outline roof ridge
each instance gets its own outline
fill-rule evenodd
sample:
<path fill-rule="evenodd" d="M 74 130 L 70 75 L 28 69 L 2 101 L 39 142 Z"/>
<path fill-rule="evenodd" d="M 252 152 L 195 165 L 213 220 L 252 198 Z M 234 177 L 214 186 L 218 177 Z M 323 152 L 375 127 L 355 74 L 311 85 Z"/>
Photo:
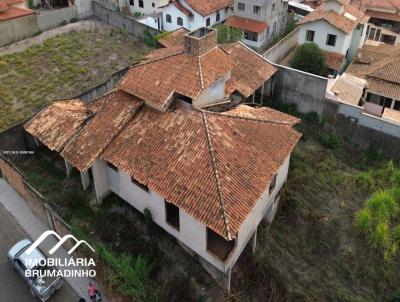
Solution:
<path fill-rule="evenodd" d="M 265 120 L 254 117 L 254 118 L 243 116 L 228 114 L 227 112 L 221 113 L 223 112 L 216 112 L 208 110 L 204 110 L 200 109 L 199 110 L 212 114 L 217 115 L 234 118 L 239 119 L 254 121 L 266 123 L 282 125 L 290 125 L 290 126 L 295 124 L 297 123 L 283 122 L 279 122 L 271 120 Z M 265 107 L 265 108 L 269 108 L 275 110 L 275 109 L 269 107 Z M 298 122 L 301 120 L 297 118 Z"/>
<path fill-rule="evenodd" d="M 232 240 L 232 236 L 230 232 L 230 228 L 226 213 L 226 210 L 223 196 L 221 182 L 217 168 L 216 163 L 216 158 L 214 149 L 212 143 L 206 113 L 206 111 L 201 111 L 202 115 L 203 122 L 206 133 L 207 144 L 211 158 L 212 164 L 213 173 L 215 177 L 216 181 L 217 190 L 218 194 L 218 198 L 220 203 L 221 208 L 221 212 L 225 227 L 227 234 L 227 236 L 228 240 Z"/>
<path fill-rule="evenodd" d="M 150 59 L 132 66 L 129 67 L 132 68 L 139 67 L 141 66 L 152 63 L 174 56 L 179 55 L 184 53 L 184 50 L 180 49 L 181 50 L 176 50 L 176 52 L 171 53 L 164 56 L 158 57 L 159 58 Z"/>

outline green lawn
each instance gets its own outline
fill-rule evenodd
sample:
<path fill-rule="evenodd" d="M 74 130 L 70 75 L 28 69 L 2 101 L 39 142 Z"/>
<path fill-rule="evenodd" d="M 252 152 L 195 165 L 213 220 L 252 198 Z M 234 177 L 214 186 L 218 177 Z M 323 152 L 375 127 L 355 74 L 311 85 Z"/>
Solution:
<path fill-rule="evenodd" d="M 30 117 L 35 110 L 48 101 L 57 99 L 73 97 L 103 82 L 113 73 L 129 65 L 133 60 L 149 50 L 143 43 L 136 41 L 125 33 L 118 30 L 106 28 L 89 31 L 83 31 L 67 33 L 47 40 L 41 45 L 31 47 L 20 53 L 13 54 L 0 57 L 0 104 L 0 130 L 3 130 L 14 123 Z"/>

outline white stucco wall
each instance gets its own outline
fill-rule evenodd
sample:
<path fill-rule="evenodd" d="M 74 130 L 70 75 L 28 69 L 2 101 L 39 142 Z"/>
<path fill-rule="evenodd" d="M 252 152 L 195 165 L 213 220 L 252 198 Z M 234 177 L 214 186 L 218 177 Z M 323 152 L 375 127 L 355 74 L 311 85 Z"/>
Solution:
<path fill-rule="evenodd" d="M 129 0 L 122 0 L 124 3 L 125 1 L 128 6 L 131 13 L 133 14 L 136 12 L 138 12 L 145 15 L 152 14 L 156 13 L 161 11 L 161 7 L 166 5 L 168 4 L 168 0 L 143 0 L 143 8 L 139 7 L 139 0 L 132 0 L 134 1 L 133 6 L 129 4 Z M 154 8 L 153 6 L 154 3 Z M 126 5 L 121 5 L 124 6 Z"/>
<path fill-rule="evenodd" d="M 229 80 L 231 76 L 231 72 L 229 71 L 225 76 L 215 82 L 201 93 L 194 102 L 194 107 L 198 108 L 218 103 L 224 101 L 225 97 L 225 83 Z"/>
<path fill-rule="evenodd" d="M 315 32 L 314 37 L 314 42 L 322 49 L 326 51 L 336 52 L 345 55 L 347 50 L 350 46 L 351 40 L 351 35 L 347 35 L 343 32 L 332 26 L 328 22 L 320 20 L 322 21 L 311 22 L 301 25 L 299 32 L 298 39 L 299 37 L 298 44 L 300 45 L 306 42 L 306 34 L 307 30 L 311 30 Z M 332 34 L 337 36 L 335 46 L 326 45 L 327 35 Z"/>
<path fill-rule="evenodd" d="M 206 226 L 200 223 L 181 209 L 179 209 L 180 223 L 180 227 L 179 231 L 172 227 L 166 222 L 165 205 L 164 198 L 155 192 L 151 191 L 147 192 L 136 185 L 132 182 L 130 176 L 121 170 L 117 172 L 107 166 L 105 162 L 97 159 L 92 168 L 96 192 L 97 196 L 101 196 L 110 191 L 114 192 L 132 206 L 142 213 L 146 207 L 150 210 L 152 215 L 153 221 L 162 228 L 188 247 L 221 272 L 225 272 L 235 264 L 241 253 L 260 222 L 272 204 L 275 197 L 286 180 L 288 171 L 290 157 L 288 157 L 278 172 L 275 189 L 269 194 L 269 184 L 261 197 L 257 202 L 253 210 L 240 228 L 235 248 L 233 252 L 226 262 L 222 262 L 207 251 L 206 246 Z"/>
<path fill-rule="evenodd" d="M 210 26 L 220 23 L 226 20 L 231 13 L 231 9 L 229 7 L 227 14 L 225 11 L 225 7 L 219 10 L 220 15 L 220 19 L 217 23 L 216 18 L 217 12 L 214 12 L 207 16 L 203 16 L 198 13 L 191 8 L 184 0 L 179 1 L 184 7 L 188 9 L 192 12 L 193 16 L 190 18 L 178 9 L 172 4 L 170 4 L 163 9 L 163 21 L 164 31 L 172 31 L 177 29 L 182 26 L 177 25 L 177 17 L 181 17 L 183 20 L 183 26 L 190 31 L 193 31 L 199 28 L 206 26 L 206 22 L 207 18 L 210 18 Z M 166 23 L 166 16 L 167 14 L 171 15 L 172 19 L 172 23 Z"/>

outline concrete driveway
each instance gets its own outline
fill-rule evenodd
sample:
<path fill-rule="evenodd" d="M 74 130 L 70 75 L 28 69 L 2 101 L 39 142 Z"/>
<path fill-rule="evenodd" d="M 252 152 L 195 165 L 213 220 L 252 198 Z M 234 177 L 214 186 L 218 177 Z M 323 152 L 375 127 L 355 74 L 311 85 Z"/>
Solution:
<path fill-rule="evenodd" d="M 27 302 L 35 302 L 39 301 L 32 297 L 29 287 L 18 273 L 13 270 L 7 259 L 7 253 L 11 246 L 20 240 L 25 238 L 29 238 L 21 228 L 11 214 L 0 203 L 0 301 Z M 49 302 L 76 302 L 79 300 L 77 296 L 65 281 L 63 287 L 59 290 L 50 298 Z"/>

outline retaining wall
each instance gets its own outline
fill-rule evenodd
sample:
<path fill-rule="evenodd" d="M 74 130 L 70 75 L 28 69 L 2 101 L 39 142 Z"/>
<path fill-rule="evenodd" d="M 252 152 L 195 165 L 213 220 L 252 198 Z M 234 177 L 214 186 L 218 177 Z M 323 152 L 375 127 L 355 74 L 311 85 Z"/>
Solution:
<path fill-rule="evenodd" d="M 106 3 L 103 3 L 99 1 L 93 1 L 93 12 L 96 17 L 102 21 L 109 24 L 128 31 L 131 34 L 140 39 L 144 30 L 147 29 L 153 36 L 161 32 L 157 30 L 139 22 L 133 18 L 111 9 L 107 7 Z"/>
<path fill-rule="evenodd" d="M 22 17 L 12 19 L 10 20 L 0 22 L 0 46 L 4 46 L 29 37 L 33 36 L 39 32 L 39 28 L 36 15 L 30 15 Z"/>
<path fill-rule="evenodd" d="M 37 11 L 37 19 L 39 30 L 42 32 L 59 26 L 63 24 L 70 23 L 72 19 L 78 20 L 77 10 L 76 6 L 70 6 L 72 7 L 67 7 L 59 9 L 51 9 L 41 10 Z"/>
<path fill-rule="evenodd" d="M 282 39 L 264 53 L 263 56 L 271 62 L 275 63 L 279 63 L 297 44 L 298 40 L 299 27 L 296 27 L 295 29 Z"/>

